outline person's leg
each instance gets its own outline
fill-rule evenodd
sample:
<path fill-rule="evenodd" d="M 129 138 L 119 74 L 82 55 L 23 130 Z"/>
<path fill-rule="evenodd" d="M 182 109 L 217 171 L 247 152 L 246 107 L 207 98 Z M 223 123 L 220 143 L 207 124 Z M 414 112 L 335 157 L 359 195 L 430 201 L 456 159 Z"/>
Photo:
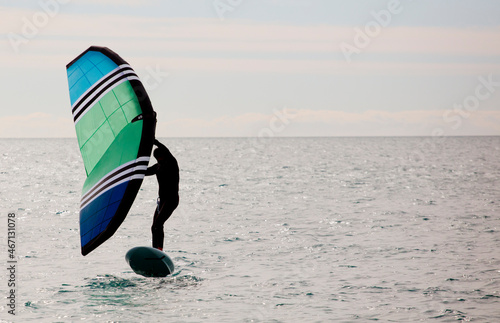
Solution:
<path fill-rule="evenodd" d="M 153 223 L 151 228 L 152 234 L 152 246 L 153 248 L 162 249 L 162 244 L 158 242 L 163 240 L 163 228 L 157 225 L 158 221 L 157 221 L 160 211 L 161 204 L 159 203 L 161 202 L 158 198 L 157 207 L 154 214 L 153 221 Z"/>
<path fill-rule="evenodd" d="M 178 205 L 178 201 L 166 201 L 166 199 L 161 199 L 159 204 L 153 220 L 153 224 L 151 228 L 153 237 L 152 238 L 153 247 L 163 251 L 164 233 L 164 224 L 169 218 Z"/>

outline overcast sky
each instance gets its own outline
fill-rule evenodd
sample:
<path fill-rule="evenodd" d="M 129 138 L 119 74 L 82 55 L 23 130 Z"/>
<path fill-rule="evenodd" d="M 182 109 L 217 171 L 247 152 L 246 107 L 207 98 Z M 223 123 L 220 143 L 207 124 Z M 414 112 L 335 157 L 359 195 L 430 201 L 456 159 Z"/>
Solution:
<path fill-rule="evenodd" d="M 64 0 L 11 1 L 1 0 L 0 5 L 0 85 L 2 96 L 0 115 L 0 137 L 76 137 L 71 115 L 65 65 L 91 45 L 107 46 L 129 62 L 143 81 L 158 114 L 157 136 L 161 137 L 236 136 L 369 136 L 500 135 L 500 2 L 496 0 L 420 0 L 416 1 L 340 0 Z"/>

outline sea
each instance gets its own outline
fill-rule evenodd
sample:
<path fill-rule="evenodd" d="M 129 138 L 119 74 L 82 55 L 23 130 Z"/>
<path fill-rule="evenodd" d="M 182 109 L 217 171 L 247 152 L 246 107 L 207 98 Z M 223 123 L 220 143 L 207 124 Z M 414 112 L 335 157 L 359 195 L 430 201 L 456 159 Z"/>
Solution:
<path fill-rule="evenodd" d="M 82 185 L 86 177 L 76 139 L 0 139 L 0 294 L 0 322 L 423 322 L 500 322 L 500 137 L 385 137 L 275 138 L 161 138 L 177 159 L 180 166 L 180 205 L 165 225 L 165 250 L 175 263 L 175 273 L 164 278 L 148 278 L 136 275 L 123 258 L 130 248 L 151 244 L 150 228 L 155 207 L 158 187 L 155 177 L 146 177 L 128 216 L 113 237 L 87 256 L 81 256 L 79 236 L 79 203 Z"/>

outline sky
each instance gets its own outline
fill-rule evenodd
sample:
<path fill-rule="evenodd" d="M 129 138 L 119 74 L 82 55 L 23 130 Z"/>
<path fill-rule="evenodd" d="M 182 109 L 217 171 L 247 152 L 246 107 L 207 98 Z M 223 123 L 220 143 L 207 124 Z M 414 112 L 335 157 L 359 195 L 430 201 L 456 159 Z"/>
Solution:
<path fill-rule="evenodd" d="M 65 65 L 92 45 L 109 47 L 129 62 L 143 82 L 158 115 L 157 137 L 256 137 L 307 136 L 423 136 L 500 135 L 500 2 L 496 0 L 214 0 L 58 0 L 18 1 L 0 0 L 0 87 L 2 96 L 0 114 L 0 138 L 23 137 L 75 137 L 68 90 Z"/>

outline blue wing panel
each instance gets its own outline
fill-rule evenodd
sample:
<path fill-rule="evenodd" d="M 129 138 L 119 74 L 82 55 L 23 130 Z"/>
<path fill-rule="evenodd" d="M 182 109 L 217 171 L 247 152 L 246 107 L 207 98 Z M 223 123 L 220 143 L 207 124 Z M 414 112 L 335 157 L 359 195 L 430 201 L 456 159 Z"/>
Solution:
<path fill-rule="evenodd" d="M 115 214 L 124 195 L 129 182 L 128 181 L 113 188 L 102 194 L 80 211 L 80 225 L 81 241 L 82 247 L 84 246 L 104 231 Z"/>
<path fill-rule="evenodd" d="M 114 69 L 118 67 L 118 65 L 105 55 L 103 53 L 95 51 L 88 51 L 67 69 L 71 103 L 73 105 L 76 100 L 94 84 L 105 75 L 112 71 Z"/>

